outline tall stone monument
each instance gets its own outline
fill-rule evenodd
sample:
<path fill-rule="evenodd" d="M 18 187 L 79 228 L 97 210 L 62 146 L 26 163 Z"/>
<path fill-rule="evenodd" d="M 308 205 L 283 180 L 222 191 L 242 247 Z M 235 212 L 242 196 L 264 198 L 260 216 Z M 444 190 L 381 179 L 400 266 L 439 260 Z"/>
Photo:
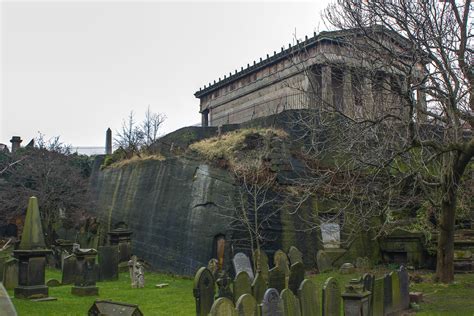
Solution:
<path fill-rule="evenodd" d="M 106 143 L 105 147 L 106 155 L 111 155 L 112 153 L 112 132 L 110 128 L 108 128 L 106 132 Z"/>
<path fill-rule="evenodd" d="M 131 246 L 131 236 L 133 233 L 132 231 L 126 228 L 116 228 L 108 233 L 109 237 L 109 241 L 110 245 L 115 246 L 113 245 L 118 245 L 119 253 L 119 262 L 127 262 L 130 260 L 132 251 Z"/>
<path fill-rule="evenodd" d="M 96 285 L 97 277 L 97 271 L 95 267 L 95 261 L 97 253 L 96 249 L 75 249 L 74 254 L 76 258 L 75 280 L 74 285 L 71 289 L 71 294 L 79 296 L 91 296 L 99 294 L 99 290 Z"/>
<path fill-rule="evenodd" d="M 45 277 L 46 255 L 51 253 L 51 250 L 46 248 L 39 211 L 37 197 L 30 197 L 22 235 L 20 244 L 18 249 L 13 251 L 14 256 L 19 260 L 18 286 L 14 290 L 14 294 L 15 298 L 33 298 L 48 297 L 48 288 L 45 284 Z"/>

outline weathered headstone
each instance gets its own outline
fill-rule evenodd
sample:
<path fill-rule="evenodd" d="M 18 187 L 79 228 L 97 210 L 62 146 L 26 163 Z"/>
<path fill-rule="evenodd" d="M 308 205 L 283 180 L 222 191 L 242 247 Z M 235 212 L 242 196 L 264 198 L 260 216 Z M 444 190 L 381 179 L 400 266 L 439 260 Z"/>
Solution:
<path fill-rule="evenodd" d="M 384 278 L 376 278 L 374 282 L 373 296 L 372 315 L 375 316 L 380 315 L 384 315 Z"/>
<path fill-rule="evenodd" d="M 340 246 L 340 225 L 336 223 L 324 223 L 322 224 L 321 225 L 321 231 L 323 244 L 324 248 L 339 248 Z"/>
<path fill-rule="evenodd" d="M 210 311 L 210 316 L 235 316 L 236 312 L 233 304 L 232 301 L 226 298 L 222 297 L 222 298 L 217 299 L 213 304 Z"/>
<path fill-rule="evenodd" d="M 403 309 L 402 307 L 400 291 L 400 283 L 399 279 L 398 272 L 393 272 L 393 270 L 390 274 L 392 287 L 392 311 L 395 312 L 399 312 Z"/>
<path fill-rule="evenodd" d="M 143 314 L 139 309 L 138 305 L 112 301 L 108 300 L 96 300 L 89 310 L 88 312 L 88 316 L 112 315 L 129 316 L 143 316 Z"/>
<path fill-rule="evenodd" d="M 341 296 L 342 296 L 344 308 L 343 312 L 345 316 L 369 316 L 370 306 L 370 295 L 372 294 L 364 289 L 364 282 L 363 278 L 356 278 L 351 280 L 345 287 L 345 289 Z"/>
<path fill-rule="evenodd" d="M 302 262 L 297 262 L 293 264 L 292 265 L 290 269 L 290 273 L 288 285 L 289 289 L 296 295 L 301 282 L 303 282 L 305 275 L 305 271 L 304 266 Z"/>
<path fill-rule="evenodd" d="M 384 278 L 384 314 L 388 314 L 392 313 L 392 298 L 393 300 L 392 291 L 392 279 L 390 275 L 386 274 Z"/>
<path fill-rule="evenodd" d="M 100 279 L 101 281 L 116 280 L 118 279 L 118 267 L 119 259 L 118 246 L 102 246 L 98 248 L 98 259 Z"/>
<path fill-rule="evenodd" d="M 64 258 L 62 268 L 62 279 L 61 283 L 64 285 L 73 284 L 75 280 L 76 271 L 75 273 L 76 265 L 76 256 L 73 254 Z"/>
<path fill-rule="evenodd" d="M 283 310 L 280 298 L 280 296 L 277 290 L 273 288 L 268 288 L 264 295 L 264 297 L 261 306 L 261 315 L 264 316 L 283 316 Z"/>
<path fill-rule="evenodd" d="M 284 271 L 283 273 L 278 266 L 276 266 L 270 270 L 269 271 L 269 279 L 268 286 L 269 288 L 273 288 L 280 292 L 286 287 L 286 283 Z"/>
<path fill-rule="evenodd" d="M 330 270 L 332 270 L 332 263 L 330 257 L 326 254 L 324 250 L 319 250 L 317 253 L 317 264 L 319 272 L 326 272 Z"/>
<path fill-rule="evenodd" d="M 350 274 L 355 272 L 355 267 L 350 263 L 345 263 L 343 264 L 342 264 L 339 270 L 340 273 L 343 274 Z"/>
<path fill-rule="evenodd" d="M 299 302 L 296 297 L 291 290 L 287 289 L 285 289 L 281 292 L 280 297 L 282 301 L 284 314 L 286 316 L 301 316 Z"/>
<path fill-rule="evenodd" d="M 300 304 L 301 312 L 301 316 L 320 316 L 320 310 L 319 299 L 317 289 L 315 284 L 309 279 L 305 279 L 300 285 L 298 292 L 298 297 Z"/>
<path fill-rule="evenodd" d="M 405 268 L 405 267 L 401 266 L 398 272 L 400 284 L 400 288 L 401 306 L 402 310 L 408 309 L 409 307 L 410 300 L 409 295 L 409 277 L 408 272 Z"/>
<path fill-rule="evenodd" d="M 230 288 L 231 280 L 226 273 L 222 273 L 218 278 L 216 281 L 217 287 L 218 287 L 217 298 L 224 297 L 228 298 L 233 301 L 233 294 Z"/>
<path fill-rule="evenodd" d="M 48 281 L 47 279 L 46 285 L 49 287 L 56 287 L 61 286 L 61 282 L 59 280 L 55 279 L 49 279 Z"/>
<path fill-rule="evenodd" d="M 196 307 L 196 316 L 207 316 L 211 310 L 214 300 L 214 294 L 215 292 L 214 279 L 210 270 L 202 266 L 197 272 L 194 279 L 193 292 L 193 296 L 195 297 Z"/>
<path fill-rule="evenodd" d="M 48 288 L 45 284 L 46 255 L 50 254 L 51 250 L 46 248 L 42 227 L 37 198 L 30 197 L 20 244 L 17 250 L 14 250 L 14 256 L 19 260 L 18 285 L 14 290 L 14 294 L 16 298 L 35 298 L 48 297 Z"/>
<path fill-rule="evenodd" d="M 0 283 L 0 307 L 1 315 L 6 316 L 16 316 L 17 314 L 14 306 L 10 299 L 10 297 L 7 292 L 2 283 Z"/>
<path fill-rule="evenodd" d="M 16 258 L 11 258 L 4 263 L 4 266 L 3 283 L 6 289 L 9 290 L 16 288 L 18 286 L 19 274 L 19 262 Z"/>
<path fill-rule="evenodd" d="M 134 288 L 143 288 L 144 286 L 145 281 L 144 276 L 144 265 L 139 262 L 137 257 L 136 256 L 132 256 L 128 263 L 130 276 L 131 280 L 131 287 Z"/>
<path fill-rule="evenodd" d="M 237 275 L 234 280 L 233 286 L 234 300 L 236 303 L 240 297 L 241 296 L 245 294 L 250 294 L 252 293 L 251 288 L 251 281 L 249 276 L 247 272 L 246 271 L 242 271 L 237 274 Z"/>
<path fill-rule="evenodd" d="M 268 257 L 265 251 L 256 249 L 253 254 L 253 258 L 256 268 L 256 272 L 259 272 L 266 283 L 268 283 L 268 274 L 269 268 L 268 261 Z"/>
<path fill-rule="evenodd" d="M 275 267 L 279 267 L 282 272 L 284 273 L 286 279 L 287 278 L 289 277 L 289 261 L 287 256 L 286 253 L 281 250 L 277 250 L 274 255 L 274 265 Z"/>
<path fill-rule="evenodd" d="M 240 296 L 236 304 L 236 308 L 237 314 L 239 316 L 257 316 L 257 304 L 255 299 L 252 295 L 248 294 L 243 294 L 245 295 Z"/>
<path fill-rule="evenodd" d="M 71 289 L 71 294 L 79 296 L 91 296 L 99 294 L 99 289 L 96 285 L 97 277 L 97 271 L 95 263 L 97 252 L 95 249 L 79 249 L 74 252 L 76 259 L 75 278 L 74 285 Z"/>
<path fill-rule="evenodd" d="M 301 251 L 299 251 L 299 249 L 294 246 L 291 246 L 289 250 L 288 256 L 290 259 L 291 266 L 292 265 L 296 263 L 299 262 L 303 263 L 303 257 Z"/>
<path fill-rule="evenodd" d="M 322 304 L 323 316 L 340 316 L 341 312 L 341 293 L 339 285 L 336 279 L 329 277 L 326 281 L 323 287 Z"/>
<path fill-rule="evenodd" d="M 256 275 L 252 284 L 252 294 L 258 304 L 262 303 L 263 297 L 267 288 L 267 284 L 260 273 L 258 272 Z"/>
<path fill-rule="evenodd" d="M 248 272 L 247 273 L 251 280 L 253 280 L 254 276 L 251 263 L 250 264 L 250 260 L 247 255 L 241 252 L 240 252 L 235 255 L 233 259 L 233 263 L 235 271 L 236 276 L 237 275 L 242 271 Z"/>

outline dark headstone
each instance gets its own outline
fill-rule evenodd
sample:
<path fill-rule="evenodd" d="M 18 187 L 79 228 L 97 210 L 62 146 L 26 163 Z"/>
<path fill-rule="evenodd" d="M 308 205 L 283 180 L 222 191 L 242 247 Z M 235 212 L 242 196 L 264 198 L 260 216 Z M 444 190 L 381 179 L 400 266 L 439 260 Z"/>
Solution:
<path fill-rule="evenodd" d="M 76 256 L 73 254 L 64 258 L 63 262 L 62 271 L 62 279 L 61 283 L 64 285 L 73 284 L 75 280 L 76 272 Z"/>
<path fill-rule="evenodd" d="M 301 316 L 320 316 L 320 310 L 319 299 L 317 289 L 315 284 L 309 279 L 305 279 L 300 285 L 298 292 L 298 297 L 300 305 L 301 311 Z"/>
<path fill-rule="evenodd" d="M 237 314 L 239 316 L 257 316 L 257 304 L 255 299 L 252 295 L 248 294 L 243 294 L 245 295 L 240 296 L 236 304 L 236 308 Z"/>
<path fill-rule="evenodd" d="M 98 248 L 98 255 L 99 273 L 101 281 L 116 280 L 118 279 L 118 269 L 119 257 L 118 246 L 116 245 L 114 246 L 102 246 Z"/>
<path fill-rule="evenodd" d="M 279 294 L 277 290 L 272 288 L 268 288 L 264 295 L 264 297 L 261 306 L 261 315 L 264 316 L 283 316 L 283 310 Z"/>
<path fill-rule="evenodd" d="M 117 245 L 119 252 L 119 262 L 128 262 L 132 254 L 131 241 L 131 235 L 134 233 L 130 230 L 122 227 L 123 228 L 117 228 L 109 232 L 109 239 L 110 245 Z"/>
<path fill-rule="evenodd" d="M 301 316 L 299 302 L 296 297 L 291 290 L 287 289 L 285 289 L 281 292 L 280 297 L 282 301 L 282 302 L 284 314 L 286 316 Z"/>
<path fill-rule="evenodd" d="M 390 273 L 392 288 L 392 311 L 395 312 L 399 312 L 403 310 L 401 301 L 400 288 L 400 284 L 398 272 L 395 271 Z"/>
<path fill-rule="evenodd" d="M 194 279 L 193 292 L 193 296 L 195 297 L 196 307 L 196 316 L 208 316 L 214 301 L 214 297 L 215 289 L 213 276 L 211 272 L 206 267 L 201 267 L 197 272 Z M 221 299 L 226 299 L 224 298 L 218 298 Z"/>
<path fill-rule="evenodd" d="M 304 266 L 302 262 L 297 262 L 293 264 L 292 265 L 290 269 L 290 273 L 288 285 L 289 289 L 296 295 L 299 287 L 300 287 L 301 282 L 303 282 L 305 275 L 305 271 Z"/>
<path fill-rule="evenodd" d="M 273 269 L 269 270 L 269 279 L 268 286 L 269 288 L 273 288 L 280 292 L 286 287 L 286 283 L 285 276 L 284 272 L 280 270 L 281 269 L 277 266 L 276 265 Z"/>
<path fill-rule="evenodd" d="M 11 258 L 4 263 L 4 268 L 3 266 L 4 271 L 3 276 L 3 284 L 7 290 L 9 290 L 13 289 L 18 286 L 19 274 L 19 262 L 16 258 Z"/>
<path fill-rule="evenodd" d="M 267 284 L 260 273 L 257 273 L 252 284 L 252 294 L 258 304 L 261 304 L 264 295 L 267 288 Z"/>
<path fill-rule="evenodd" d="M 319 250 L 317 253 L 317 264 L 319 272 L 325 272 L 331 270 L 332 270 L 332 263 L 330 257 L 326 254 L 324 250 Z"/>
<path fill-rule="evenodd" d="M 294 263 L 299 262 L 304 263 L 303 261 L 303 257 L 301 251 L 299 251 L 299 249 L 294 246 L 291 246 L 288 253 L 288 258 L 289 256 L 291 265 L 296 264 Z"/>
<path fill-rule="evenodd" d="M 233 286 L 234 300 L 236 303 L 240 297 L 241 296 L 245 294 L 250 294 L 252 293 L 251 288 L 251 281 L 249 276 L 247 272 L 246 271 L 242 271 L 237 274 L 237 275 L 234 280 Z"/>
<path fill-rule="evenodd" d="M 17 314 L 14 306 L 10 299 L 10 297 L 7 292 L 2 283 L 0 283 L 0 307 L 1 315 L 6 316 L 16 316 Z"/>
<path fill-rule="evenodd" d="M 89 310 L 88 312 L 88 316 L 100 316 L 104 315 L 117 316 L 143 316 L 143 314 L 140 310 L 138 305 L 104 300 L 96 300 Z"/>
<path fill-rule="evenodd" d="M 235 274 L 238 275 L 241 271 L 245 271 L 247 273 L 251 280 L 253 280 L 254 276 L 251 263 L 250 262 L 250 258 L 249 260 L 248 256 L 243 253 L 240 252 L 235 255 L 233 259 L 233 263 L 235 271 Z"/>
<path fill-rule="evenodd" d="M 75 278 L 74 285 L 71 289 L 71 294 L 79 296 L 91 296 L 98 295 L 99 290 L 96 284 L 98 274 L 96 265 L 95 263 L 97 252 L 95 249 L 79 249 L 74 252 L 76 259 Z"/>
<path fill-rule="evenodd" d="M 341 293 L 340 288 L 336 279 L 329 277 L 326 281 L 323 287 L 322 302 L 322 308 L 324 316 L 340 316 L 341 312 Z"/>
<path fill-rule="evenodd" d="M 235 316 L 236 312 L 233 304 L 232 301 L 226 298 L 218 298 L 214 303 L 211 308 L 209 316 L 225 316 L 223 315 L 230 316 Z"/>
<path fill-rule="evenodd" d="M 400 288 L 401 306 L 402 310 L 408 309 L 409 307 L 410 300 L 409 293 L 409 277 L 408 272 L 402 265 L 399 270 L 398 272 L 400 284 Z"/>
<path fill-rule="evenodd" d="M 384 282 L 384 278 L 378 278 L 380 279 L 375 279 L 374 283 L 373 296 L 372 303 L 373 301 L 372 310 L 372 314 L 373 316 L 380 315 L 384 315 Z"/>
<path fill-rule="evenodd" d="M 388 273 L 384 278 L 384 314 L 388 314 L 392 313 L 392 297 L 393 299 L 392 292 L 392 279 L 391 277 Z"/>

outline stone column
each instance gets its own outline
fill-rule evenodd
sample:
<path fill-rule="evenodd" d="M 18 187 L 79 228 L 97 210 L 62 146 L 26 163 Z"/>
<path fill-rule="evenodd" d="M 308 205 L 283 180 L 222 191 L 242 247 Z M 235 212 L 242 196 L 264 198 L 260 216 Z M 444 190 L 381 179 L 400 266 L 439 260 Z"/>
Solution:
<path fill-rule="evenodd" d="M 374 102 L 372 88 L 372 83 L 370 79 L 371 78 L 364 77 L 362 80 L 362 86 L 361 90 L 363 102 L 361 117 L 368 118 L 374 118 L 375 116 Z"/>
<path fill-rule="evenodd" d="M 20 148 L 20 143 L 21 145 L 22 140 L 20 136 L 13 136 L 11 140 L 10 141 L 12 144 L 12 148 L 11 152 L 13 153 L 18 149 Z"/>
<path fill-rule="evenodd" d="M 108 128 L 106 132 L 106 141 L 105 150 L 106 155 L 111 155 L 112 153 L 112 132 L 110 128 Z"/>
<path fill-rule="evenodd" d="M 343 79 L 343 110 L 345 114 L 351 116 L 349 117 L 354 117 L 355 112 L 354 105 L 354 99 L 352 85 L 352 76 L 351 69 L 347 68 L 344 70 Z"/>
<path fill-rule="evenodd" d="M 324 65 L 321 68 L 321 87 L 323 106 L 328 106 L 332 107 L 333 105 L 333 100 L 332 79 L 332 70 L 330 66 Z"/>

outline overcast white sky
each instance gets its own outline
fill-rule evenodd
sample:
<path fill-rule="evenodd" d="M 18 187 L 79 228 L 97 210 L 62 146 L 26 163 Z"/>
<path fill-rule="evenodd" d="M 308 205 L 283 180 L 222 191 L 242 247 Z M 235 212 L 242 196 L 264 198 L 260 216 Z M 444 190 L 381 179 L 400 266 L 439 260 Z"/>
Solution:
<path fill-rule="evenodd" d="M 0 143 L 8 144 L 12 135 L 22 136 L 24 145 L 40 131 L 48 137 L 59 135 L 63 142 L 77 146 L 104 146 L 106 128 L 110 127 L 114 131 L 120 128 L 122 121 L 132 109 L 140 120 L 149 104 L 153 112 L 162 112 L 168 117 L 163 128 L 165 133 L 200 122 L 199 101 L 193 94 L 202 86 L 274 51 L 294 40 L 294 33 L 299 38 L 324 29 L 319 12 L 328 4 L 329 0 L 314 0 L 310 2 L 219 2 L 101 1 L 65 1 L 41 2 L 2 1 L 1 6 L 1 74 Z"/>

